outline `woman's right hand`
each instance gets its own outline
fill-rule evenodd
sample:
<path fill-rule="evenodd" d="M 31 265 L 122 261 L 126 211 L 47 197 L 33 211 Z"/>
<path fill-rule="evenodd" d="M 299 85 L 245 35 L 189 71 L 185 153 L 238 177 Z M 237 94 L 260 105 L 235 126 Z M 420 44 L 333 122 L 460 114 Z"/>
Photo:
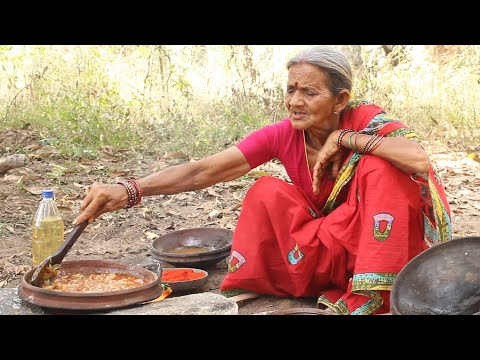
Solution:
<path fill-rule="evenodd" d="M 90 224 L 103 213 L 115 211 L 125 207 L 128 202 L 128 195 L 124 186 L 120 184 L 109 184 L 94 183 L 91 186 L 85 198 L 80 205 L 81 214 L 74 220 L 73 224 L 76 225 L 88 220 Z"/>
<path fill-rule="evenodd" d="M 328 168 L 328 165 L 331 164 L 331 179 L 336 179 L 343 162 L 351 149 L 349 149 L 342 147 L 339 150 L 337 143 L 338 136 L 342 130 L 337 130 L 331 133 L 318 153 L 315 165 L 313 169 L 312 190 L 314 194 L 318 194 L 320 189 L 320 184 L 321 180 Z"/>

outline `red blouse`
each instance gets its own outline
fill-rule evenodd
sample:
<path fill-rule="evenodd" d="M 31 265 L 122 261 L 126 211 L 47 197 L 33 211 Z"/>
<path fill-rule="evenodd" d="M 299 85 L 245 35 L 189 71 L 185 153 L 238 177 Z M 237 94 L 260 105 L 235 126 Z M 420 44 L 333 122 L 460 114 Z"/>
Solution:
<path fill-rule="evenodd" d="M 322 209 L 333 187 L 334 183 L 327 175 L 322 178 L 319 195 L 314 195 L 312 189 L 312 183 L 307 163 L 303 131 L 294 129 L 291 124 L 290 119 L 286 118 L 281 121 L 264 127 L 251 133 L 241 141 L 237 146 L 242 152 L 246 158 L 252 169 L 275 158 L 280 160 L 292 182 L 303 190 L 309 199 L 314 203 L 317 208 Z M 358 131 L 366 127 L 372 118 L 384 111 L 379 107 L 373 104 L 362 104 L 360 106 L 343 111 L 340 118 L 339 129 L 347 128 Z"/>

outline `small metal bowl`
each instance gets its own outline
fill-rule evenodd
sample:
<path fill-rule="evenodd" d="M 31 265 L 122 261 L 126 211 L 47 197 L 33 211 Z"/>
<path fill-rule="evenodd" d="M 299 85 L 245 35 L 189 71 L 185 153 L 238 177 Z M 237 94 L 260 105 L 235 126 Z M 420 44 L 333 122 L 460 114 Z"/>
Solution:
<path fill-rule="evenodd" d="M 190 228 L 171 232 L 156 239 L 152 243 L 150 247 L 151 252 L 154 257 L 171 265 L 180 267 L 207 268 L 214 265 L 231 254 L 230 253 L 233 234 L 233 231 L 221 228 Z"/>
<path fill-rule="evenodd" d="M 200 269 L 192 268 L 164 268 L 163 271 L 162 276 L 169 271 L 182 270 L 192 270 L 196 273 L 202 273 L 203 277 L 196 279 L 192 280 L 178 281 L 170 281 L 162 280 L 164 284 L 168 284 L 171 288 L 173 292 L 178 291 L 184 291 L 193 290 L 199 288 L 204 285 L 207 281 L 209 276 L 208 272 Z"/>

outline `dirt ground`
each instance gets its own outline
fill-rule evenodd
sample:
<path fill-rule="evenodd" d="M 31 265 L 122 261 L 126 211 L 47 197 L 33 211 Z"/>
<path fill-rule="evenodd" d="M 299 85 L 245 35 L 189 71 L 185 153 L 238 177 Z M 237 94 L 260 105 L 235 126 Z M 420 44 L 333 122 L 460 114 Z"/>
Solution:
<path fill-rule="evenodd" d="M 66 234 L 72 229 L 72 222 L 78 214 L 79 205 L 85 194 L 86 187 L 95 181 L 112 183 L 123 177 L 141 177 L 168 166 L 192 160 L 186 154 L 170 153 L 151 158 L 132 157 L 128 152 L 104 148 L 102 161 L 83 160 L 72 162 L 65 159 L 52 148 L 43 146 L 35 134 L 28 130 L 0 130 L 0 158 L 15 153 L 27 154 L 28 161 L 26 166 L 10 170 L 0 178 L 0 287 L 17 287 L 24 273 L 31 269 L 31 222 L 39 202 L 41 189 L 51 187 L 56 190 L 57 202 L 64 218 Z M 138 207 L 104 215 L 88 227 L 71 249 L 66 259 L 111 259 L 128 262 L 151 261 L 150 243 L 155 239 L 171 231 L 196 227 L 221 227 L 234 230 L 239 214 L 243 197 L 250 185 L 260 176 L 269 175 L 286 178 L 282 165 L 272 162 L 256 169 L 246 176 L 231 182 L 216 185 L 207 189 L 169 196 L 146 197 Z M 456 152 L 452 146 L 443 146 L 433 142 L 424 144 L 440 174 L 445 185 L 452 212 L 454 238 L 469 236 L 480 236 L 480 191 L 480 163 L 473 159 L 472 153 L 479 155 L 480 148 Z M 263 296 L 239 302 L 239 314 L 257 314 L 297 307 L 315 307 L 316 299 L 312 298 L 302 299 Z M 208 283 L 194 292 L 207 291 L 218 293 L 221 281 L 227 270 L 226 261 L 222 261 L 207 269 L 210 275 Z M 171 265 L 161 263 L 165 268 Z M 172 292 L 171 296 L 181 296 Z"/>

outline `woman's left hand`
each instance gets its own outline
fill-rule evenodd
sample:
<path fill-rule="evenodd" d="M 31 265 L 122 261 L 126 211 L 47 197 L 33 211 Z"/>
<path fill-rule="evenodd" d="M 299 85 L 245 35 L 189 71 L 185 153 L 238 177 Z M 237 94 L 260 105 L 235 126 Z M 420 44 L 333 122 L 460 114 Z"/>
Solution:
<path fill-rule="evenodd" d="M 337 139 L 340 131 L 338 130 L 331 133 L 318 153 L 317 159 L 313 171 L 313 193 L 318 195 L 320 182 L 325 173 L 328 169 L 329 164 L 331 164 L 331 176 L 334 180 L 336 178 L 343 162 L 348 154 L 349 149 L 342 147 L 339 149 L 337 145 Z"/>

